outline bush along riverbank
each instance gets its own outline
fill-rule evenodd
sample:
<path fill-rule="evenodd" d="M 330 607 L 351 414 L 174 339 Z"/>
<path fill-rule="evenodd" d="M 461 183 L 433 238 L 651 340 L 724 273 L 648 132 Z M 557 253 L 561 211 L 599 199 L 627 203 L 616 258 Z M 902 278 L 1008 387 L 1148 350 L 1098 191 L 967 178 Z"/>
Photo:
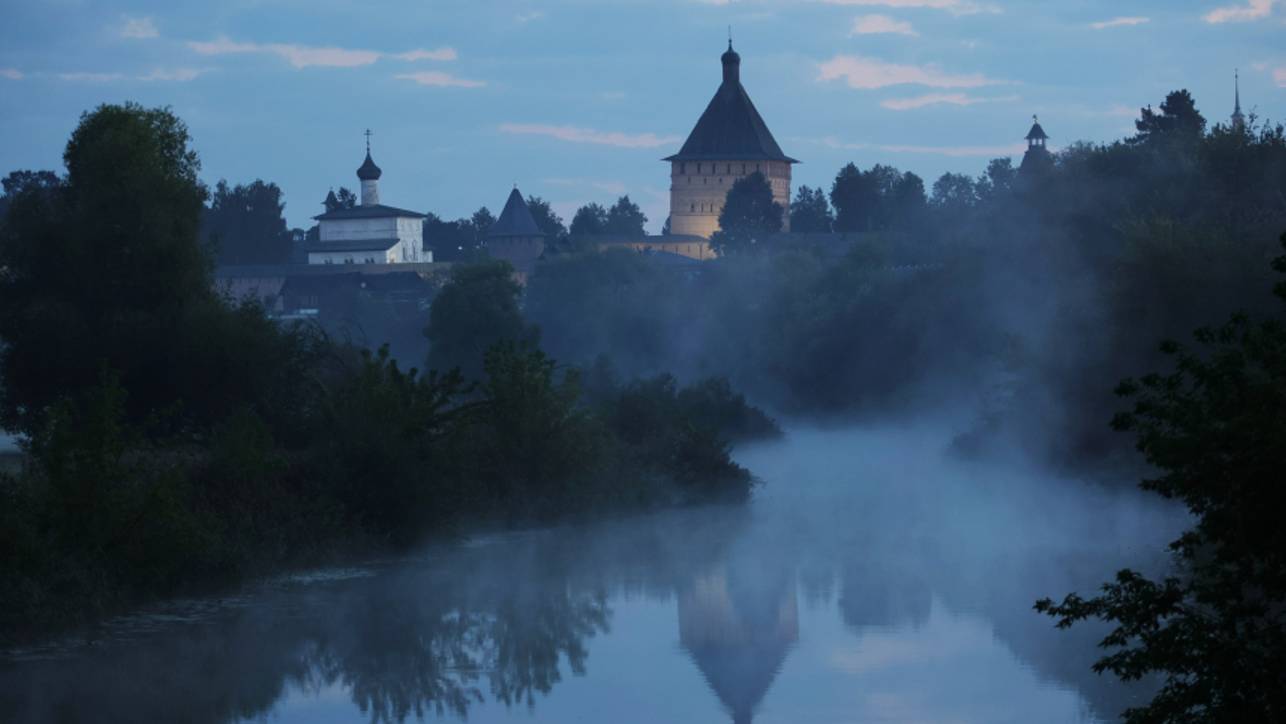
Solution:
<path fill-rule="evenodd" d="M 0 226 L 0 427 L 22 433 L 26 441 L 21 463 L 0 473 L 0 641 L 13 641 L 76 626 L 152 598 L 222 585 L 273 570 L 341 555 L 408 547 L 430 537 L 460 535 L 469 524 L 527 525 L 557 519 L 703 502 L 745 500 L 752 488 L 752 476 L 729 457 L 731 443 L 778 434 L 775 424 L 718 378 L 685 387 L 668 376 L 621 382 L 603 360 L 584 371 L 559 365 L 540 349 L 538 330 L 523 324 L 511 269 L 493 262 L 458 268 L 425 319 L 432 353 L 427 374 L 400 365 L 387 354 L 340 343 L 307 326 L 280 326 L 254 303 L 234 303 L 216 293 L 207 250 L 198 235 L 205 194 L 183 124 L 169 110 L 104 105 L 83 117 L 65 151 L 66 175 L 13 193 Z"/>

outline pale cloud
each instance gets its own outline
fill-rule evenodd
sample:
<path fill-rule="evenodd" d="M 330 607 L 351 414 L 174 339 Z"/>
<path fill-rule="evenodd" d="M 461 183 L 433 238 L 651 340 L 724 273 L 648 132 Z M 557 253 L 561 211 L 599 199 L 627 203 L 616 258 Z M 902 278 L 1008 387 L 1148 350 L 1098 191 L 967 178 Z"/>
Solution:
<path fill-rule="evenodd" d="M 1272 75 L 1273 78 L 1278 87 L 1286 88 L 1286 66 L 1274 69 Z"/>
<path fill-rule="evenodd" d="M 176 68 L 172 69 L 155 69 L 149 73 L 138 78 L 139 80 L 148 81 L 166 81 L 185 82 L 193 80 L 208 71 L 203 69 L 185 68 Z"/>
<path fill-rule="evenodd" d="M 443 61 L 454 61 L 458 59 L 458 52 L 453 48 L 447 47 L 430 50 L 420 49 L 398 54 L 395 57 L 401 60 L 411 62 L 424 60 Z"/>
<path fill-rule="evenodd" d="M 921 155 L 937 155 L 951 157 L 998 157 L 1022 154 L 1027 148 L 1022 142 L 1004 145 L 929 146 L 921 145 L 850 143 L 845 143 L 833 137 L 827 137 L 822 139 L 795 139 L 797 140 L 815 142 L 834 149 L 845 150 L 871 150 L 889 153 Z"/>
<path fill-rule="evenodd" d="M 25 75 L 16 69 L 10 68 L 0 68 L 0 77 L 2 77 L 11 80 L 21 80 Z"/>
<path fill-rule="evenodd" d="M 949 105 L 968 106 L 982 103 L 1005 102 L 1010 102 L 1019 100 L 1018 96 L 990 97 L 977 97 L 962 93 L 935 93 L 915 97 L 890 99 L 882 101 L 880 105 L 887 109 L 899 111 L 911 110 L 933 105 L 945 104 Z"/>
<path fill-rule="evenodd" d="M 884 34 L 898 34 L 910 36 L 918 36 L 910 22 L 897 20 L 888 16 L 876 14 L 856 17 L 849 35 Z"/>
<path fill-rule="evenodd" d="M 514 21 L 519 24 L 525 24 L 537 20 L 542 19 L 546 16 L 545 12 L 538 10 L 519 14 L 514 17 Z"/>
<path fill-rule="evenodd" d="M 1004 83 L 977 73 L 965 74 L 949 73 L 934 65 L 918 66 L 895 64 L 859 56 L 837 55 L 830 60 L 819 65 L 819 81 L 828 81 L 843 79 L 850 88 L 868 90 L 900 85 L 921 85 L 936 88 L 973 88 Z"/>
<path fill-rule="evenodd" d="M 1227 6 L 1215 9 L 1203 16 L 1203 20 L 1208 23 L 1215 24 L 1230 22 L 1243 22 L 1260 19 L 1269 16 L 1278 0 L 1247 0 L 1246 4 Z"/>
<path fill-rule="evenodd" d="M 209 71 L 205 69 L 183 68 L 175 68 L 171 69 L 159 68 L 142 75 L 129 75 L 118 72 L 68 72 L 55 74 L 59 79 L 72 82 L 104 83 L 124 81 L 167 82 L 189 82 Z"/>
<path fill-rule="evenodd" d="M 1150 22 L 1150 18 L 1139 16 L 1131 16 L 1127 17 L 1118 17 L 1108 20 L 1095 22 L 1091 23 L 1089 27 L 1096 30 L 1100 30 L 1117 27 L 1128 26 L 1134 26 Z"/>
<path fill-rule="evenodd" d="M 423 86 L 436 87 L 477 88 L 487 85 L 482 81 L 460 78 L 449 73 L 434 71 L 423 71 L 414 73 L 399 74 L 394 76 L 396 79 L 409 80 Z"/>
<path fill-rule="evenodd" d="M 445 47 L 431 50 L 418 49 L 396 54 L 387 54 L 379 51 L 343 48 L 327 46 L 309 46 L 279 43 L 265 44 L 233 41 L 225 36 L 211 41 L 191 41 L 187 46 L 196 53 L 204 55 L 253 54 L 271 54 L 286 59 L 294 68 L 319 67 L 357 67 L 370 65 L 385 57 L 390 57 L 405 61 L 435 60 L 440 61 L 454 61 L 459 57 L 455 48 Z"/>
<path fill-rule="evenodd" d="M 972 0 L 821 0 L 827 4 L 849 6 L 874 6 L 901 9 L 929 9 L 945 11 L 955 15 L 966 15 L 984 13 L 1002 13 L 1001 7 L 993 4 L 976 2 Z"/>
<path fill-rule="evenodd" d="M 87 72 L 67 72 L 57 74 L 57 77 L 64 81 L 98 83 L 118 81 L 126 78 L 125 74 L 117 73 Z"/>
<path fill-rule="evenodd" d="M 501 132 L 511 134 L 544 136 L 568 142 L 612 146 L 624 148 L 653 148 L 674 144 L 681 140 L 678 136 L 659 136 L 652 133 L 632 134 L 620 132 L 612 132 L 580 127 L 531 124 L 504 123 L 498 128 Z"/>
<path fill-rule="evenodd" d="M 119 36 L 123 38 L 132 39 L 148 39 L 155 38 L 159 36 L 158 30 L 151 17 L 144 17 L 136 18 L 126 17 L 119 31 Z"/>

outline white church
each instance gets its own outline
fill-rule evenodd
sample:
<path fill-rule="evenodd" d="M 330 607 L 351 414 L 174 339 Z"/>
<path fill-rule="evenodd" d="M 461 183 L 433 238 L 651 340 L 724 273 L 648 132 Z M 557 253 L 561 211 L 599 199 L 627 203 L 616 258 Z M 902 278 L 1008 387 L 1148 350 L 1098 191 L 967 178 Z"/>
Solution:
<path fill-rule="evenodd" d="M 380 204 L 378 185 L 382 172 L 371 158 L 368 130 L 366 158 L 357 173 L 360 184 L 360 205 L 350 208 L 339 208 L 332 192 L 327 198 L 328 212 L 314 218 L 319 224 L 319 241 L 307 246 L 307 260 L 309 265 L 432 263 L 432 251 L 423 249 L 423 230 L 425 214 Z"/>

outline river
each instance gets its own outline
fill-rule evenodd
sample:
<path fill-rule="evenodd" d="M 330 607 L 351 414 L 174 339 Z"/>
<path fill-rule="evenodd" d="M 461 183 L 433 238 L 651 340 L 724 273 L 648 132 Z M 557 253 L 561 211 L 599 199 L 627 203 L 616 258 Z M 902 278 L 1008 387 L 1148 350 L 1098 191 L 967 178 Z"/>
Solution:
<path fill-rule="evenodd" d="M 1127 485 L 1113 487 L 1054 477 L 1019 463 L 1003 465 L 964 462 L 943 454 L 950 436 L 934 425 L 911 424 L 874 429 L 792 430 L 784 440 L 743 448 L 736 456 L 764 482 L 747 506 L 669 511 L 594 524 L 494 535 L 360 566 L 283 576 L 215 598 L 172 601 L 104 624 L 95 635 L 0 654 L 0 720 L 7 722 L 401 722 L 406 721 L 675 723 L 1106 722 L 1148 692 L 1090 672 L 1102 629 L 1087 625 L 1060 632 L 1030 608 L 1036 598 L 1092 589 L 1123 564 L 1156 565 L 1180 518 Z"/>

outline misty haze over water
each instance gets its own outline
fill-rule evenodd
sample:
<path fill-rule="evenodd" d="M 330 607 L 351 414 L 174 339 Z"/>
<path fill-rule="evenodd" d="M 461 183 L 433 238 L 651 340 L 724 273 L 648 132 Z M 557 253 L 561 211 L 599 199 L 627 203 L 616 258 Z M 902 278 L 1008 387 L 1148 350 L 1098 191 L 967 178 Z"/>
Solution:
<path fill-rule="evenodd" d="M 1056 477 L 1025 465 L 958 461 L 947 453 L 953 432 L 947 425 L 923 422 L 829 430 L 794 428 L 783 440 L 742 448 L 736 457 L 763 481 L 750 505 L 670 511 L 595 524 L 497 535 L 425 550 L 402 559 L 278 579 L 223 598 L 172 602 L 103 625 L 92 644 L 79 640 L 12 653 L 0 661 L 0 707 L 8 721 L 397 722 L 414 720 L 680 722 L 856 722 L 860 721 L 1075 722 L 1109 720 L 1148 694 L 1089 671 L 1103 630 L 1084 625 L 1064 633 L 1030 609 L 1037 597 L 1093 590 L 1107 571 L 1126 565 L 1150 569 L 1164 564 L 1163 547 L 1184 522 L 1179 513 L 1125 485 L 1107 486 Z"/>

